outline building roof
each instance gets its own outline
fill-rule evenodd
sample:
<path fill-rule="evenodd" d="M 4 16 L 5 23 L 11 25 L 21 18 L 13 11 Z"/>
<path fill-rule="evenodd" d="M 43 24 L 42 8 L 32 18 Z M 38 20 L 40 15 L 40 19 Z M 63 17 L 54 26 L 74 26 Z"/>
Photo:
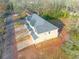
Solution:
<path fill-rule="evenodd" d="M 51 30 L 58 29 L 57 27 L 45 20 L 36 14 L 32 14 L 30 17 L 30 22 L 33 27 L 34 27 L 38 34 L 41 33 L 46 32 L 50 32 Z"/>
<path fill-rule="evenodd" d="M 31 34 L 34 39 L 32 40 L 36 40 L 38 37 L 32 30 Z"/>

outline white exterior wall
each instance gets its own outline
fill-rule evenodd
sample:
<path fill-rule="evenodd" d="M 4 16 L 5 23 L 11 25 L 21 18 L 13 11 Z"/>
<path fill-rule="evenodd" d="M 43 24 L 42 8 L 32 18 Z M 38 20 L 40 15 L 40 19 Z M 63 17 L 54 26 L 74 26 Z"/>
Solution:
<path fill-rule="evenodd" d="M 39 34 L 39 38 L 38 38 L 35 40 L 35 44 L 40 43 L 44 41 L 52 39 L 58 37 L 58 29 L 57 29 L 50 31 L 50 35 L 49 32 L 47 32 Z"/>

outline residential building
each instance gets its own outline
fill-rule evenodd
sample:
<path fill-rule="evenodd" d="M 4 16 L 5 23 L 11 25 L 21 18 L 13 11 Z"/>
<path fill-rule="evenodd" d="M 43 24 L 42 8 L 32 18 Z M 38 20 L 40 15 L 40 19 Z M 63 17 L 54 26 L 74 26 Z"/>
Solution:
<path fill-rule="evenodd" d="M 31 32 L 32 38 L 33 38 L 33 42 L 36 44 L 47 40 L 51 40 L 50 39 L 58 37 L 59 32 L 58 34 L 58 32 L 59 28 L 58 28 L 52 24 L 42 18 L 36 14 L 33 14 L 27 17 L 26 18 L 26 23 L 28 24 L 28 28 Z M 26 26 L 27 26 L 27 25 L 26 24 Z M 30 28 L 31 28 L 31 29 L 30 30 Z"/>
<path fill-rule="evenodd" d="M 18 26 L 16 27 L 15 25 L 15 35 L 16 39 L 15 37 L 17 43 L 17 47 L 18 51 L 19 51 L 25 48 L 34 44 L 38 44 L 48 40 L 50 40 L 58 37 L 59 32 L 57 31 L 60 29 L 49 22 L 45 20 L 36 14 L 33 14 L 28 16 L 25 18 L 25 23 Z"/>

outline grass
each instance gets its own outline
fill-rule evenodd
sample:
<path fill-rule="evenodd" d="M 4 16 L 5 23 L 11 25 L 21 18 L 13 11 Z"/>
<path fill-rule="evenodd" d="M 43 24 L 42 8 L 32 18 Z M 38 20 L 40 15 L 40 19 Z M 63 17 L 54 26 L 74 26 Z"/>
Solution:
<path fill-rule="evenodd" d="M 77 58 L 77 54 L 79 57 L 78 52 L 79 54 L 79 43 L 78 45 L 79 41 L 79 32 L 76 31 L 79 29 L 74 27 L 72 30 L 72 27 L 71 27 L 73 23 L 73 19 L 74 20 L 78 19 L 79 17 L 79 16 L 75 15 L 76 16 L 72 15 L 69 15 L 69 12 L 65 11 L 60 12 L 62 11 L 58 11 L 56 12 L 51 12 L 45 13 L 41 16 L 45 19 L 48 20 L 52 20 L 56 19 L 57 20 L 59 18 L 63 18 L 63 20 L 65 20 L 65 18 L 69 18 L 67 19 L 72 22 L 72 24 L 67 24 L 70 29 L 71 29 L 69 35 L 70 35 L 70 39 L 68 40 L 72 40 L 73 43 L 69 43 L 68 41 L 68 44 L 63 44 L 65 45 L 61 47 L 64 49 L 61 49 L 65 52 L 64 53 L 68 55 L 70 59 L 75 59 L 76 56 Z M 71 26 L 70 27 L 70 25 L 71 25 Z M 75 26 L 75 25 L 74 24 L 74 26 Z M 75 31 L 75 29 L 76 29 L 76 30 Z"/>
<path fill-rule="evenodd" d="M 0 33 L 2 33 L 2 35 L 5 31 L 4 27 L 5 21 L 4 23 L 4 18 L 0 18 Z"/>

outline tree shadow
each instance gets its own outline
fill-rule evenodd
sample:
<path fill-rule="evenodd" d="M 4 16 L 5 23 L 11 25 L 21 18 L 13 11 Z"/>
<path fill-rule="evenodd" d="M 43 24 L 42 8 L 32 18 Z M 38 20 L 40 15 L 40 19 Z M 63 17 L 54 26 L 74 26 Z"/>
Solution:
<path fill-rule="evenodd" d="M 17 50 L 16 46 L 15 33 L 14 26 L 14 22 L 11 16 L 8 16 L 6 19 L 6 25 L 5 23 L 6 27 L 6 30 L 5 28 L 6 34 L 5 32 L 6 37 L 5 35 L 5 41 L 4 46 L 5 44 L 3 51 L 2 59 L 16 59 L 17 55 L 16 56 L 17 52 L 16 54 Z"/>

